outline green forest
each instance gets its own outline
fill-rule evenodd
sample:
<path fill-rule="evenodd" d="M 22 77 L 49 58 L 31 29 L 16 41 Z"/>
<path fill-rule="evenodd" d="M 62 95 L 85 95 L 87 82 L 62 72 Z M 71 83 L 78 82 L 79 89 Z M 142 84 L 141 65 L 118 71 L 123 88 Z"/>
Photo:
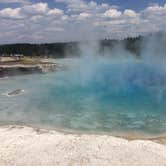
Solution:
<path fill-rule="evenodd" d="M 81 54 L 80 46 L 81 42 L 70 42 L 66 43 L 55 43 L 35 44 L 22 43 L 16 44 L 10 44 L 0 45 L 0 56 L 12 56 L 16 54 L 20 54 L 26 56 L 33 57 L 37 56 L 38 57 L 57 58 L 62 58 L 76 56 L 80 56 Z M 104 56 L 104 55 L 108 54 L 111 50 L 117 47 L 122 47 L 126 50 L 137 56 L 141 55 L 140 54 L 143 37 L 139 36 L 139 37 L 132 38 L 128 38 L 121 40 L 106 40 L 108 39 L 98 41 L 99 45 L 98 50 L 100 54 Z M 87 42 L 82 42 L 85 43 Z"/>

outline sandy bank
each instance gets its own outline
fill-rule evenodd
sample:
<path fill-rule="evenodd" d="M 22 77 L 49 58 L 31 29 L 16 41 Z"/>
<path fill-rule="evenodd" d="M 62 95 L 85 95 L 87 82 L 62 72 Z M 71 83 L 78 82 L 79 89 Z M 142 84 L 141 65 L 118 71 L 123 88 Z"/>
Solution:
<path fill-rule="evenodd" d="M 3 166 L 44 166 L 69 165 L 76 166 L 81 165 L 85 166 L 89 165 L 96 166 L 100 165 L 105 166 L 105 165 L 122 166 L 166 166 L 166 146 L 164 145 L 155 143 L 151 141 L 140 141 L 142 140 L 127 141 L 127 140 L 110 136 L 88 135 L 83 135 L 65 134 L 53 131 L 37 131 L 31 128 L 27 127 L 6 127 L 4 128 L 0 128 L 0 165 Z"/>
<path fill-rule="evenodd" d="M 13 76 L 29 74 L 42 73 L 52 72 L 58 70 L 66 69 L 66 67 L 60 64 L 54 63 L 52 59 L 33 58 L 25 58 L 27 57 L 22 58 L 19 60 L 17 60 L 13 57 L 4 57 L 3 56 L 4 60 L 0 60 L 0 78 L 2 77 Z M 11 59 L 8 59 L 9 58 Z"/>

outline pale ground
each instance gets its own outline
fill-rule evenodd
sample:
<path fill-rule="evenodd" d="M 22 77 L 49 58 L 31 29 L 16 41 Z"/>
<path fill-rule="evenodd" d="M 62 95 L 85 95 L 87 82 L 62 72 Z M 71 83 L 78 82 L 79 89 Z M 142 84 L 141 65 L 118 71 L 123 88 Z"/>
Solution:
<path fill-rule="evenodd" d="M 44 130 L 38 131 L 28 127 L 20 127 L 6 127 L 0 128 L 0 166 L 55 166 L 59 165 L 64 166 L 166 166 L 166 145 L 154 143 L 155 142 L 138 140 L 132 141 L 128 141 L 124 139 L 103 135 L 81 135 L 67 134 L 61 133 L 54 131 L 48 131 L 50 132 Z"/>

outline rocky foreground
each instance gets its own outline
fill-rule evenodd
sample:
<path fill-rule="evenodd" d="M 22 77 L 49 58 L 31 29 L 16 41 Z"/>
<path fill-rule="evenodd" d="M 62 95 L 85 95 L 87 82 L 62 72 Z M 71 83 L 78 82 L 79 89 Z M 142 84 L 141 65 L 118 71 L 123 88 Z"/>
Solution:
<path fill-rule="evenodd" d="M 8 127 L 0 128 L 0 166 L 54 166 L 58 165 L 63 166 L 76 166 L 80 165 L 85 166 L 99 166 L 97 165 L 106 166 L 166 166 L 166 145 L 157 143 L 150 141 L 136 140 L 130 141 L 123 139 L 110 136 L 102 135 L 87 135 L 67 134 L 56 132 L 57 131 L 38 130 L 28 127 L 12 127 Z"/>

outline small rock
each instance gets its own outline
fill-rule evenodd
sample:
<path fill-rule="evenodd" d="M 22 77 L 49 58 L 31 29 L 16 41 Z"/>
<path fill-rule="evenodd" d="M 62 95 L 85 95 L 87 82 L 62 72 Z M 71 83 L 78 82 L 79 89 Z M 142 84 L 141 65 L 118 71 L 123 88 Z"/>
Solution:
<path fill-rule="evenodd" d="M 8 93 L 8 96 L 18 95 L 25 90 L 20 89 L 16 89 L 18 90 L 15 90 L 11 92 Z"/>

